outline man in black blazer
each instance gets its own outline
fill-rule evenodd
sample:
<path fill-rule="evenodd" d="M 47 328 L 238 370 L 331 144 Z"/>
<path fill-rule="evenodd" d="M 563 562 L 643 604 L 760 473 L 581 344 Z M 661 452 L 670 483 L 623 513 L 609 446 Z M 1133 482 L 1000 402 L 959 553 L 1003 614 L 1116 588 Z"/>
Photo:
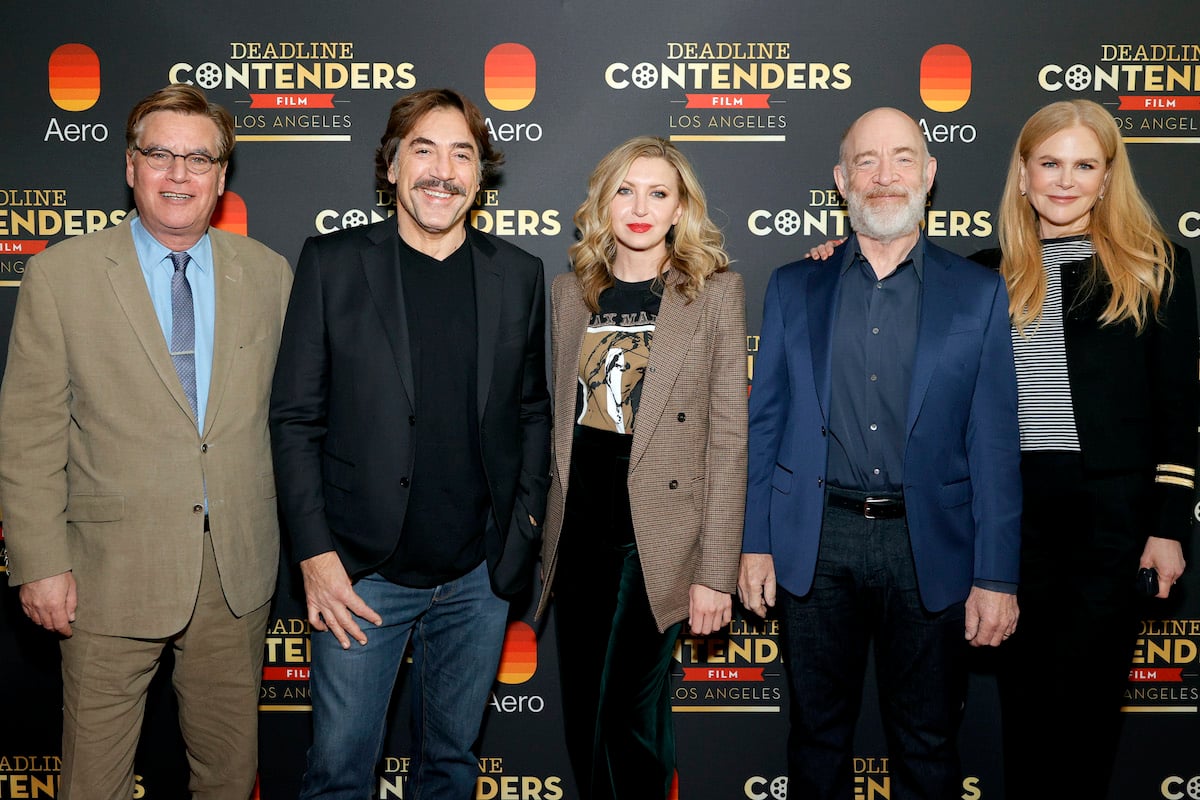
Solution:
<path fill-rule="evenodd" d="M 483 179 L 503 158 L 491 146 L 481 112 L 469 99 L 445 89 L 413 93 L 394 104 L 377 156 L 377 177 L 396 194 L 396 219 L 307 240 L 299 259 L 270 401 L 272 441 L 283 521 L 302 571 L 310 623 L 318 632 L 312 642 L 313 741 L 301 796 L 363 798 L 374 794 L 374 769 L 381 753 L 390 694 L 410 636 L 413 640 L 413 748 L 408 791 L 420 797 L 473 798 L 478 761 L 473 748 L 498 664 L 507 616 L 506 597 L 525 588 L 538 545 L 548 479 L 550 417 L 544 366 L 544 276 L 540 259 L 464 223 Z"/>

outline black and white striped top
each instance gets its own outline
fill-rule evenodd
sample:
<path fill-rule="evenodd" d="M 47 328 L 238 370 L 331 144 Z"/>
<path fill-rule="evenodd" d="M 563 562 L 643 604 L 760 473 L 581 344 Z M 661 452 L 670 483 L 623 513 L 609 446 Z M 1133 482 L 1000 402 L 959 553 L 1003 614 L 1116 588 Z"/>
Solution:
<path fill-rule="evenodd" d="M 1040 318 L 1026 327 L 1022 335 L 1013 327 L 1012 336 L 1018 385 L 1018 409 L 1021 451 L 1080 451 L 1067 368 L 1063 321 L 1063 303 L 1060 266 L 1087 258 L 1094 254 L 1092 243 L 1086 235 L 1042 241 L 1043 268 L 1047 279 L 1047 291 Z"/>

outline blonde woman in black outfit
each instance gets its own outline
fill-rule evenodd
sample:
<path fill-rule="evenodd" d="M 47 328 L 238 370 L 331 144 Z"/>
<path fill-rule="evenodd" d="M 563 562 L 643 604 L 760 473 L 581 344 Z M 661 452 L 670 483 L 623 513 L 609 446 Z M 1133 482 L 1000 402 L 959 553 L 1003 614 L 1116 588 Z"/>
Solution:
<path fill-rule="evenodd" d="M 1018 378 L 1024 494 L 1019 627 L 1001 653 L 1000 687 L 1004 729 L 1006 792 L 1008 798 L 1105 797 L 1119 737 L 1120 711 L 1140 611 L 1137 582 L 1140 570 L 1153 570 L 1158 586 L 1142 590 L 1165 599 L 1185 567 L 1180 541 L 1191 528 L 1198 421 L 1196 301 L 1190 255 L 1170 242 L 1137 187 L 1119 130 L 1110 114 L 1095 102 L 1077 100 L 1046 105 L 1027 121 L 1014 148 L 999 212 L 999 248 L 975 257 L 1000 269 L 1008 286 Z M 1064 751 L 1088 754 L 1087 769 L 1074 769 L 1062 761 Z"/>

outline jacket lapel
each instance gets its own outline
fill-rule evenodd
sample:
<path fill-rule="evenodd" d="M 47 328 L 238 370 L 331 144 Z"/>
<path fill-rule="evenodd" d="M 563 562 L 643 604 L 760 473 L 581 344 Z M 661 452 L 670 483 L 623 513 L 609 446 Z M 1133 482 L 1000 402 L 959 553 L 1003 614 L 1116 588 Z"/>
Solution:
<path fill-rule="evenodd" d="M 169 353 L 168 346 L 154 309 L 133 241 L 129 226 L 135 214 L 131 212 L 124 223 L 125 227 L 106 254 L 109 264 L 107 274 L 115 296 L 154 369 L 185 415 L 195 423 L 190 406 Z"/>
<path fill-rule="evenodd" d="M 241 339 L 239 325 L 242 318 L 243 290 L 243 268 L 237 252 L 230 242 L 216 231 L 209 231 L 212 245 L 215 290 L 215 319 L 213 335 L 213 350 L 209 396 L 207 404 L 204 431 L 210 431 L 227 386 L 237 344 Z"/>
<path fill-rule="evenodd" d="M 571 424 L 556 424 L 554 428 L 554 456 L 556 460 L 557 472 L 565 490 L 570 466 L 570 457 L 575 418 L 580 366 L 585 330 L 591 315 L 586 306 L 577 280 L 571 279 L 561 281 L 559 295 L 554 298 L 553 317 L 555 321 L 552 344 L 556 357 L 553 364 L 554 373 L 555 409 L 566 410 L 566 419 Z"/>
<path fill-rule="evenodd" d="M 400 275 L 398 232 L 394 223 L 377 225 L 367 234 L 372 246 L 362 250 L 362 269 L 374 306 L 382 321 L 393 363 L 397 369 L 402 387 L 410 408 L 415 408 L 415 397 L 411 347 L 405 303 Z"/>
<path fill-rule="evenodd" d="M 494 368 L 496 336 L 499 327 L 501 304 L 503 296 L 503 274 L 495 258 L 495 248 L 484 237 L 475 235 L 468 224 L 467 235 L 471 250 L 474 278 L 477 337 L 477 417 L 482 421 L 488 398 Z"/>
<path fill-rule="evenodd" d="M 924 401 L 934 371 L 940 359 L 951 323 L 958 305 L 954 300 L 954 289 L 948 266 L 933 248 L 926 247 L 923 236 L 921 245 L 924 249 L 924 269 L 919 327 L 913 364 L 912 381 L 908 402 L 906 437 L 910 435 Z"/>
<path fill-rule="evenodd" d="M 653 433 L 666 410 L 673 388 L 678 377 L 699 322 L 704 301 L 700 298 L 688 304 L 685 297 L 675 287 L 680 278 L 674 272 L 667 282 L 660 305 L 635 422 L 629 469 L 633 471 L 645 453 Z"/>
<path fill-rule="evenodd" d="M 807 299 L 808 335 L 814 381 L 823 419 L 828 422 L 831 391 L 832 343 L 832 328 L 835 318 L 839 294 L 841 266 L 846 243 L 837 248 L 832 256 L 823 264 L 814 267 L 808 278 L 809 286 L 804 295 Z"/>

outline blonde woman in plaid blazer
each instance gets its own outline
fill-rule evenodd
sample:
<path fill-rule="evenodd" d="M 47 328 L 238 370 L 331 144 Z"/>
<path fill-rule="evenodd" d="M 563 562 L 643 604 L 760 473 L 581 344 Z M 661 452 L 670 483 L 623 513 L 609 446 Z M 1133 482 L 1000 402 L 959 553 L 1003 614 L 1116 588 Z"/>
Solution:
<path fill-rule="evenodd" d="M 544 587 L 538 610 L 543 613 L 553 590 L 568 750 L 581 798 L 666 797 L 674 772 L 674 743 L 667 671 L 676 638 L 685 619 L 694 635 L 706 635 L 729 623 L 737 574 L 746 486 L 746 373 L 744 293 L 740 276 L 729 271 L 721 234 L 707 216 L 704 194 L 686 158 L 661 138 L 639 137 L 616 148 L 601 161 L 590 179 L 588 197 L 574 217 L 582 238 L 571 250 L 573 271 L 554 280 L 552 323 L 555 411 L 554 453 L 543 550 Z"/>

